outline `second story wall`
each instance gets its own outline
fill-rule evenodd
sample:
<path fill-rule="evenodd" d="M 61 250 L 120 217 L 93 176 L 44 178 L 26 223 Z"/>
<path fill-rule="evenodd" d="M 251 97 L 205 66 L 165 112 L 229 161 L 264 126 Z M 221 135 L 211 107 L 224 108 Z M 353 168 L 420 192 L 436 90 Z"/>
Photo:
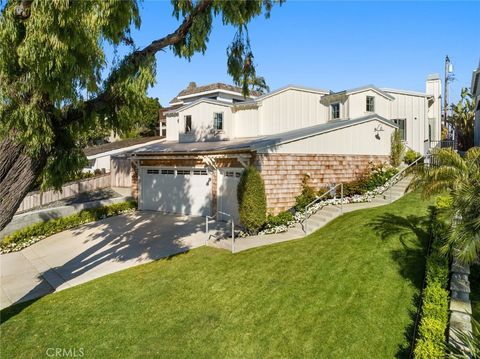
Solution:
<path fill-rule="evenodd" d="M 388 99 L 376 92 L 372 90 L 367 90 L 360 92 L 349 95 L 347 100 L 345 104 L 345 111 L 344 118 L 356 118 L 361 117 L 375 113 L 385 118 L 390 118 L 390 104 L 391 100 Z M 367 97 L 370 97 L 374 99 L 373 104 L 373 111 L 367 111 Z"/>
<path fill-rule="evenodd" d="M 321 93 L 306 90 L 290 89 L 289 89 L 266 98 L 262 100 L 258 110 L 260 122 L 259 131 L 259 135 L 265 135 L 289 131 L 294 129 L 306 127 L 326 122 L 327 109 L 320 103 Z"/>

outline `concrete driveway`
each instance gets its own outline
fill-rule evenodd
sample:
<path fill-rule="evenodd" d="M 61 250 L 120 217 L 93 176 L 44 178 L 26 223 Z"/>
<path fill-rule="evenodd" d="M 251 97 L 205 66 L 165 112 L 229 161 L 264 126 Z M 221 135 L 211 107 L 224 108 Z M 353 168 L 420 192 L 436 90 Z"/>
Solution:
<path fill-rule="evenodd" d="M 137 212 L 133 214 L 116 216 L 53 235 L 19 252 L 0 255 L 0 268 L 1 290 L 0 307 L 5 308 L 14 303 L 25 301 L 80 284 L 117 271 L 189 250 L 205 244 L 204 218 L 162 214 L 157 212 Z"/>

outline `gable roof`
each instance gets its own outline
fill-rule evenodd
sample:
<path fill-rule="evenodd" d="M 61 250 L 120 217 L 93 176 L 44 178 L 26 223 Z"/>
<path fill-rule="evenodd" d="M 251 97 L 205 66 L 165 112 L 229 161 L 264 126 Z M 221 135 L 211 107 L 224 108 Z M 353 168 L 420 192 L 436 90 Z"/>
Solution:
<path fill-rule="evenodd" d="M 371 84 L 359 87 L 347 90 L 346 89 L 346 94 L 349 95 L 370 90 L 371 90 L 390 100 L 394 100 L 394 97 L 377 87 Z"/>
<path fill-rule="evenodd" d="M 133 155 L 138 156 L 160 154 L 198 154 L 207 153 L 211 154 L 218 153 L 249 151 L 253 151 L 292 142 L 349 127 L 376 120 L 381 122 L 390 127 L 398 128 L 393 122 L 375 114 L 347 120 L 338 120 L 272 135 L 262 136 L 250 138 L 241 138 L 227 141 L 195 142 L 183 143 L 175 141 L 170 141 L 158 143 L 143 147 L 133 151 Z"/>
<path fill-rule="evenodd" d="M 179 92 L 180 93 L 169 102 L 174 103 L 179 102 L 182 98 L 186 97 L 190 97 L 196 94 L 207 92 L 214 92 L 220 90 L 237 93 L 243 97 L 243 91 L 240 87 L 223 83 L 214 83 L 206 85 L 201 86 L 197 86 L 192 82 L 188 87 Z M 256 97 L 262 95 L 259 91 L 250 91 L 250 97 Z"/>
<path fill-rule="evenodd" d="M 192 107 L 197 105 L 201 103 L 206 103 L 223 106 L 228 107 L 232 107 L 233 105 L 232 103 L 228 103 L 223 101 L 216 100 L 205 98 L 201 98 L 185 105 L 181 106 L 174 106 L 169 110 L 164 112 L 165 117 L 169 114 L 174 114 Z"/>

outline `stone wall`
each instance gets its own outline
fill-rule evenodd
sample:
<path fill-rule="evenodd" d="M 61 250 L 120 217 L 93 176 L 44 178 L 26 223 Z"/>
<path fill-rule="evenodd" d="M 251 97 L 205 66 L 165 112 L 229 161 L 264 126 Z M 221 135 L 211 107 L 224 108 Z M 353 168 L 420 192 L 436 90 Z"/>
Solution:
<path fill-rule="evenodd" d="M 389 156 L 351 155 L 281 154 L 271 153 L 269 154 L 257 154 L 255 164 L 261 173 L 264 180 L 267 199 L 267 206 L 270 213 L 276 214 L 281 211 L 291 208 L 295 203 L 295 197 L 299 195 L 301 191 L 301 181 L 304 174 L 310 175 L 310 184 L 317 189 L 342 182 L 349 182 L 359 177 L 369 166 L 370 162 L 377 163 L 389 161 Z"/>

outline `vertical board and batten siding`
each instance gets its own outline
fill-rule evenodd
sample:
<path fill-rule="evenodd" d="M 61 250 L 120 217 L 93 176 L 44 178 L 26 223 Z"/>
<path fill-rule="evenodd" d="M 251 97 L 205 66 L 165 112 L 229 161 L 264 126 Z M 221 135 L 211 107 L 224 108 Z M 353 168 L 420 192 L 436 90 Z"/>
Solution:
<path fill-rule="evenodd" d="M 270 97 L 265 98 L 259 108 L 260 127 L 260 131 L 259 135 L 268 135 L 283 132 L 327 122 L 327 108 L 320 103 L 320 99 L 322 94 L 314 92 L 304 91 L 293 89 L 289 89 Z"/>
<path fill-rule="evenodd" d="M 213 131 L 214 117 L 214 113 L 220 112 L 223 113 L 223 130 L 226 137 L 230 138 L 234 136 L 234 127 L 232 121 L 232 113 L 231 108 L 228 104 L 224 105 L 205 103 L 200 103 L 179 112 L 178 123 L 178 130 L 181 134 L 185 133 L 185 116 L 190 114 L 192 121 L 192 129 L 191 133 L 195 138 L 195 140 L 201 140 Z"/>
<path fill-rule="evenodd" d="M 406 139 L 405 144 L 407 147 L 423 154 L 424 150 L 424 141 L 428 139 L 428 123 L 427 116 L 428 106 L 426 97 L 422 96 L 411 95 L 389 92 L 395 99 L 391 104 L 391 119 L 406 119 Z"/>
<path fill-rule="evenodd" d="M 233 120 L 235 128 L 235 138 L 250 137 L 254 137 L 258 135 L 259 131 L 259 113 L 258 109 L 254 108 L 248 109 L 238 109 L 233 115 Z"/>
<path fill-rule="evenodd" d="M 50 190 L 43 192 L 38 191 L 29 193 L 24 199 L 16 212 L 22 212 L 63 199 L 74 196 L 80 193 L 92 191 L 98 189 L 110 187 L 110 173 L 104 175 L 65 184 L 62 188 L 62 191 Z"/>
<path fill-rule="evenodd" d="M 166 121 L 166 140 L 169 141 L 178 141 L 179 137 L 179 117 L 177 116 L 167 116 Z"/>
<path fill-rule="evenodd" d="M 352 119 L 362 117 L 373 113 L 371 112 L 366 112 L 366 102 L 367 96 L 371 96 L 375 98 L 374 103 L 374 113 L 388 119 L 390 116 L 390 104 L 392 101 L 388 99 L 376 92 L 371 90 L 368 90 L 349 95 L 348 99 L 345 105 L 348 109 L 345 116 Z"/>
<path fill-rule="evenodd" d="M 111 160 L 111 187 L 131 187 L 132 183 L 132 168 L 131 159 L 126 157 L 112 157 Z"/>
<path fill-rule="evenodd" d="M 325 133 L 273 147 L 256 151 L 260 153 L 299 154 L 345 155 L 365 155 L 386 156 L 390 156 L 390 138 L 395 128 L 387 125 L 379 121 L 372 121 L 360 124 Z M 377 132 L 374 130 L 381 125 L 383 131 Z M 378 134 L 378 138 L 374 137 Z"/>

